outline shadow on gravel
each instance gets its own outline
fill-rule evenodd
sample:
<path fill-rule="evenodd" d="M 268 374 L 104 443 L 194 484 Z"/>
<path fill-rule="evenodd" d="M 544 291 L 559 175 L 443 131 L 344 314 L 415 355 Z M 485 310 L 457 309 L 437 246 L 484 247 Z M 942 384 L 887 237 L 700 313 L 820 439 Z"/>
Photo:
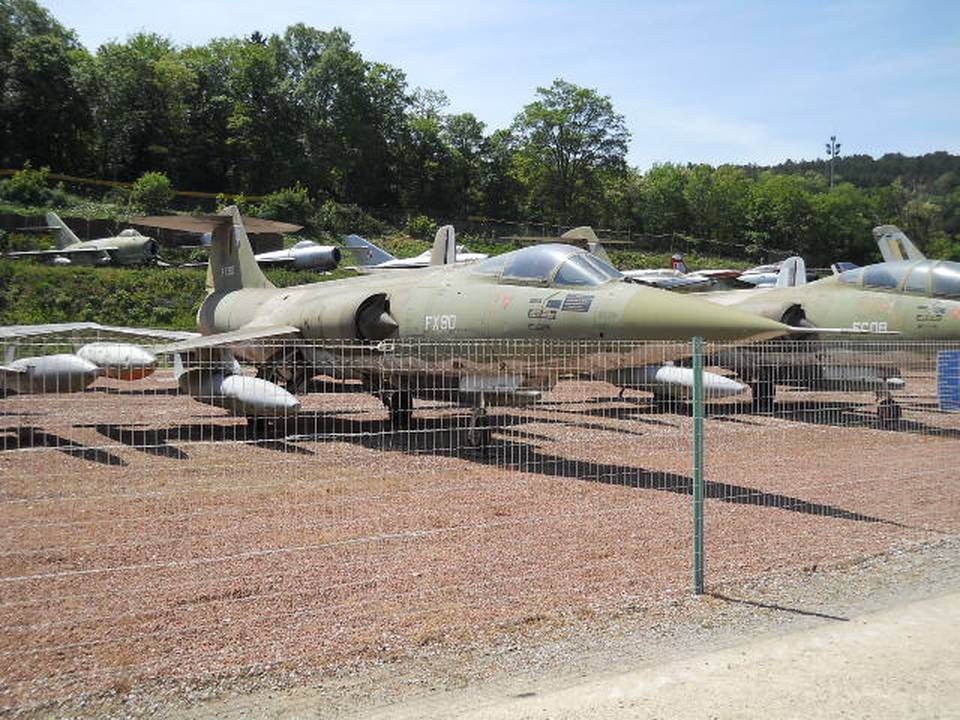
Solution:
<path fill-rule="evenodd" d="M 311 456 L 316 454 L 310 450 L 286 441 L 283 437 L 276 435 L 266 437 L 245 425 L 220 425 L 208 423 L 206 424 L 185 424 L 162 429 L 146 429 L 128 426 L 110 424 L 80 425 L 76 427 L 93 427 L 99 433 L 112 440 L 144 453 L 176 460 L 188 460 L 190 456 L 186 452 L 170 443 L 175 442 L 242 442 L 284 453 Z"/>
<path fill-rule="evenodd" d="M 178 448 L 168 444 L 165 437 L 163 431 L 137 429 L 119 425 L 99 424 L 94 426 L 99 433 L 114 441 L 128 446 L 145 453 L 173 459 L 182 460 L 188 459 L 189 455 Z"/>
<path fill-rule="evenodd" d="M 756 410 L 749 402 L 707 404 L 707 422 L 738 422 L 758 425 L 755 421 L 744 420 L 741 416 L 767 417 L 815 425 L 849 428 L 864 428 L 955 439 L 960 439 L 960 429 L 946 428 L 904 418 L 883 422 L 876 413 L 876 406 L 870 403 L 843 401 L 777 400 L 771 410 L 765 411 Z M 691 405 L 684 403 L 662 411 L 687 416 L 692 414 Z M 923 410 L 913 403 L 902 406 L 904 410 Z"/>
<path fill-rule="evenodd" d="M 813 617 L 842 622 L 848 622 L 849 618 L 841 616 L 837 616 L 824 613 L 796 608 L 787 607 L 772 603 L 765 603 L 727 596 L 716 592 L 706 592 L 707 596 L 730 603 L 745 605 L 762 609 L 779 611 L 797 615 Z"/>
<path fill-rule="evenodd" d="M 122 458 L 103 449 L 89 447 L 75 442 L 59 435 L 47 432 L 37 427 L 23 426 L 8 428 L 0 428 L 0 450 L 8 451 L 35 448 L 49 448 L 54 449 L 76 458 L 111 466 L 126 466 L 127 462 Z"/>
<path fill-rule="evenodd" d="M 575 426 L 613 432 L 618 430 L 601 425 L 573 423 L 567 420 L 515 415 L 496 415 L 488 444 L 482 448 L 473 447 L 468 416 L 461 414 L 414 418 L 408 428 L 394 430 L 386 420 L 310 412 L 304 412 L 280 425 L 181 425 L 162 430 L 117 430 L 116 426 L 96 426 L 134 444 L 140 431 L 148 447 L 170 442 L 227 441 L 244 442 L 288 453 L 310 454 L 314 452 L 293 443 L 300 441 L 323 442 L 327 441 L 348 442 L 373 450 L 454 457 L 499 469 L 692 496 L 693 480 L 689 476 L 620 464 L 591 462 L 551 454 L 531 443 L 554 440 L 544 433 L 534 433 L 514 426 L 529 424 Z M 770 508 L 816 516 L 863 522 L 900 525 L 894 522 L 833 506 L 735 484 L 707 481 L 704 496 L 721 502 Z"/>
<path fill-rule="evenodd" d="M 169 396 L 181 394 L 178 388 L 174 387 L 170 388 L 138 389 L 132 389 L 113 387 L 94 386 L 85 389 L 83 392 L 123 396 Z"/>

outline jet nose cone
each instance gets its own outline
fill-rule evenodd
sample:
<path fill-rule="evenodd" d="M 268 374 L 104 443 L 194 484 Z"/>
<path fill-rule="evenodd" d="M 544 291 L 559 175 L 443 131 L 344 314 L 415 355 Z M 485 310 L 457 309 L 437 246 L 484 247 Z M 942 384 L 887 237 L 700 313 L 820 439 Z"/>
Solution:
<path fill-rule="evenodd" d="M 632 338 L 657 340 L 686 339 L 696 336 L 712 341 L 732 341 L 770 338 L 789 334 L 788 326 L 770 319 L 713 304 L 705 299 L 685 296 L 651 288 L 637 288 L 634 295 L 625 308 L 624 321 Z"/>

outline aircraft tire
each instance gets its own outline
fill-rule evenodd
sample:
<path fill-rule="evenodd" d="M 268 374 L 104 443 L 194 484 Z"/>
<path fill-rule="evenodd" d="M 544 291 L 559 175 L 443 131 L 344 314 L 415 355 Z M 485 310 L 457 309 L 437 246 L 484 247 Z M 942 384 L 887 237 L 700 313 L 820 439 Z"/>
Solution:
<path fill-rule="evenodd" d="M 404 391 L 393 391 L 385 397 L 384 402 L 388 409 L 391 427 L 395 429 L 401 429 L 409 427 L 411 423 L 413 410 L 413 401 L 411 393 Z"/>
<path fill-rule="evenodd" d="M 895 401 L 889 398 L 880 402 L 877 408 L 877 413 L 880 423 L 885 426 L 894 426 L 898 424 L 902 418 L 902 407 Z"/>
<path fill-rule="evenodd" d="M 482 454 L 486 454 L 490 445 L 492 433 L 490 423 L 489 415 L 485 411 L 476 414 L 473 418 L 472 424 L 467 437 L 467 442 L 473 449 Z"/>
<path fill-rule="evenodd" d="M 753 410 L 757 412 L 772 412 L 775 405 L 775 396 L 776 392 L 774 383 L 767 380 L 751 383 L 752 398 L 751 402 Z"/>

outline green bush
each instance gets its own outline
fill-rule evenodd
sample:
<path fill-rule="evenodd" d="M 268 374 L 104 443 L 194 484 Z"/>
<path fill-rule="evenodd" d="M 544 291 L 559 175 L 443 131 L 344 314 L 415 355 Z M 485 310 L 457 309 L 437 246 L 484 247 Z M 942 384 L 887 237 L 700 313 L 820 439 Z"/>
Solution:
<path fill-rule="evenodd" d="M 48 177 L 50 170 L 47 166 L 35 170 L 29 161 L 25 161 L 23 168 L 2 184 L 0 194 L 6 200 L 29 207 L 54 204 L 50 201 L 54 193 L 48 186 Z"/>
<path fill-rule="evenodd" d="M 383 223 L 365 212 L 355 204 L 339 204 L 332 200 L 328 200 L 323 203 L 318 211 L 311 220 L 313 227 L 319 231 L 328 233 L 336 237 L 353 233 L 363 235 L 379 235 L 383 233 L 385 228 Z"/>
<path fill-rule="evenodd" d="M 438 224 L 427 216 L 420 215 L 409 220 L 404 230 L 411 236 L 423 240 L 433 240 L 438 229 Z"/>
<path fill-rule="evenodd" d="M 161 213 L 167 208 L 175 196 L 175 192 L 169 179 L 163 172 L 147 172 L 135 181 L 130 194 L 131 202 L 147 213 Z"/>
<path fill-rule="evenodd" d="M 112 267 L 54 266 L 0 259 L 0 325 L 90 321 L 113 325 L 145 327 L 163 327 L 195 331 L 197 309 L 205 294 L 205 272 L 198 268 L 139 269 Z M 350 276 L 351 272 L 341 268 L 329 275 L 318 275 L 315 271 L 267 270 L 268 277 L 280 287 Z"/>
<path fill-rule="evenodd" d="M 255 210 L 255 214 L 261 217 L 275 220 L 306 225 L 314 210 L 314 204 L 306 187 L 297 182 L 294 186 L 269 194 Z"/>

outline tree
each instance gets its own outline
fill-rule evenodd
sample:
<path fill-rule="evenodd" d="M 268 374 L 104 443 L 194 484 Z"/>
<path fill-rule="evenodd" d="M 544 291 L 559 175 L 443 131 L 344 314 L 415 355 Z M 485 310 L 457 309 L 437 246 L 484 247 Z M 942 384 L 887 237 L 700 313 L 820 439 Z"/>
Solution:
<path fill-rule="evenodd" d="M 404 209 L 409 212 L 421 210 L 431 215 L 452 213 L 455 206 L 453 187 L 450 147 L 444 142 L 442 109 L 449 103 L 445 95 L 439 91 L 417 88 L 411 99 L 411 111 L 407 117 L 408 135 L 404 144 L 402 184 L 401 195 Z"/>
<path fill-rule="evenodd" d="M 496 218 L 517 218 L 520 211 L 520 202 L 525 193 L 525 188 L 518 174 L 515 145 L 509 130 L 500 129 L 484 139 L 479 150 L 477 183 L 479 208 L 483 215 Z"/>
<path fill-rule="evenodd" d="M 846 260 L 862 264 L 879 260 L 877 248 L 872 237 L 872 228 L 879 223 L 875 206 L 863 192 L 847 182 L 837 184 L 830 192 L 811 195 L 812 222 L 809 245 L 805 253 L 807 260 L 818 265 L 826 265 L 837 260 Z"/>
<path fill-rule="evenodd" d="M 47 11 L 31 0 L 0 0 L 0 161 L 6 166 L 19 165 L 28 160 L 41 165 L 47 164 L 62 170 L 79 171 L 85 169 L 92 140 L 90 110 L 79 85 L 79 67 L 89 58 L 72 33 L 55 21 Z"/>
<path fill-rule="evenodd" d="M 196 80 L 191 68 L 185 64 L 170 40 L 155 34 L 140 33 L 131 37 L 124 43 L 107 43 L 98 49 L 88 90 L 101 140 L 101 161 L 104 172 L 111 176 L 132 178 L 154 168 L 169 172 L 175 165 L 175 159 L 189 127 L 187 99 Z"/>
<path fill-rule="evenodd" d="M 521 172 L 532 196 L 530 204 L 564 223 L 572 221 L 577 214 L 587 212 L 602 191 L 603 174 L 621 175 L 626 169 L 625 159 L 629 137 L 623 116 L 616 113 L 609 97 L 599 95 L 596 90 L 580 87 L 558 78 L 549 88 L 537 88 L 538 99 L 526 106 L 514 120 L 513 129 L 517 144 Z"/>
<path fill-rule="evenodd" d="M 652 233 L 685 232 L 689 229 L 689 210 L 685 194 L 686 175 L 680 167 L 670 162 L 653 166 L 644 178 L 641 189 L 641 214 L 643 221 L 643 230 Z"/>
<path fill-rule="evenodd" d="M 753 185 L 748 213 L 749 223 L 753 238 L 761 245 L 803 252 L 811 245 L 810 239 L 813 216 L 807 182 L 802 177 L 774 174 L 768 171 L 763 173 L 757 182 Z"/>
<path fill-rule="evenodd" d="M 76 56 L 83 51 L 72 50 L 63 39 L 48 34 L 24 38 L 13 45 L 2 105 L 3 115 L 8 123 L 7 136 L 11 148 L 15 148 L 9 159 L 14 162 L 27 159 L 64 170 L 82 169 L 88 152 L 88 133 L 91 128 L 90 109 L 79 89 L 75 70 Z"/>
<path fill-rule="evenodd" d="M 485 125 L 470 112 L 456 115 L 448 115 L 444 118 L 441 133 L 442 140 L 449 146 L 451 158 L 451 174 L 456 195 L 455 207 L 458 215 L 467 216 L 478 203 L 477 185 L 480 172 L 480 155 L 484 140 Z"/>
<path fill-rule="evenodd" d="M 729 241 L 738 238 L 746 229 L 746 216 L 751 184 L 743 169 L 728 165 L 715 169 L 708 165 L 701 164 L 690 168 L 687 173 L 684 194 L 690 214 L 690 230 L 697 236 Z"/>

